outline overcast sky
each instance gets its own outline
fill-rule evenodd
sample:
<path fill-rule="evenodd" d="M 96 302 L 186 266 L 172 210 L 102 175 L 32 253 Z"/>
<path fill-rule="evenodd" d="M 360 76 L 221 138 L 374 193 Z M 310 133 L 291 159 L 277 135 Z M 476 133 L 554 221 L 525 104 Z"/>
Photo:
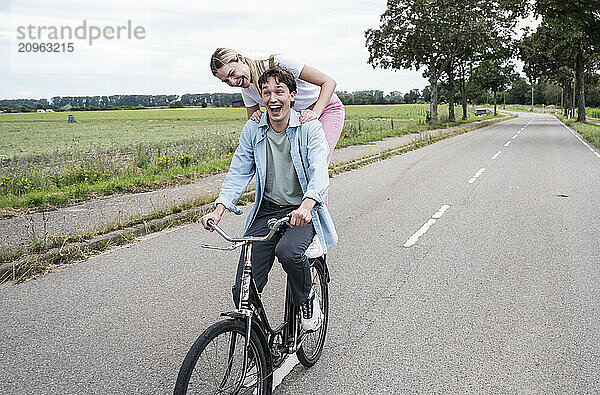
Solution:
<path fill-rule="evenodd" d="M 0 76 L 2 80 L 0 98 L 34 98 L 62 96 L 126 94 L 176 94 L 214 92 L 238 92 L 213 77 L 208 66 L 210 57 L 216 47 L 230 47 L 249 57 L 263 58 L 273 53 L 282 53 L 317 68 L 333 77 L 338 82 L 337 89 L 350 91 L 371 89 L 407 91 L 414 88 L 422 89 L 427 83 L 420 72 L 375 70 L 367 63 L 368 53 L 365 47 L 364 30 L 377 27 L 380 14 L 385 10 L 386 0 L 270 1 L 146 1 L 78 1 L 0 0 Z M 101 27 L 126 25 L 130 19 L 133 26 L 142 26 L 145 31 L 145 39 L 95 40 L 91 46 L 84 40 L 43 40 L 43 42 L 74 43 L 74 51 L 70 53 L 18 53 L 19 43 L 40 42 L 36 40 L 17 40 L 18 26 L 81 26 L 85 18 L 87 24 Z"/>
<path fill-rule="evenodd" d="M 405 93 L 414 88 L 421 89 L 428 84 L 420 72 L 413 70 L 394 71 L 375 69 L 367 64 L 364 31 L 378 27 L 379 18 L 386 5 L 386 0 L 367 0 L 247 1 L 231 0 L 227 1 L 103 0 L 28 1 L 0 0 L 0 98 L 48 98 L 55 96 L 105 95 L 118 94 L 174 94 L 239 91 L 225 85 L 212 76 L 209 67 L 210 56 L 216 47 L 230 47 L 251 58 L 264 58 L 273 53 L 281 53 L 313 66 L 337 80 L 337 90 L 349 91 L 375 89 L 387 92 L 398 90 Z M 84 22 L 89 26 L 117 28 L 131 21 L 133 27 L 141 26 L 145 33 L 143 39 L 97 39 L 90 46 L 87 40 L 72 39 L 56 40 L 45 39 L 41 42 L 65 43 L 73 42 L 74 50 L 70 53 L 18 53 L 19 45 L 41 41 L 17 38 L 18 26 L 68 26 L 74 29 Z"/>

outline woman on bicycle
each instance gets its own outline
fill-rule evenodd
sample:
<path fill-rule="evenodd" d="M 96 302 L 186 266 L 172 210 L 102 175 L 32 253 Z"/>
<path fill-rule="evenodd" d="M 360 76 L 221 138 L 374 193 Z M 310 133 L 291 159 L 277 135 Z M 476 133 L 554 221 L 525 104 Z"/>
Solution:
<path fill-rule="evenodd" d="M 272 55 L 266 60 L 255 60 L 245 57 L 231 49 L 217 48 L 211 58 L 210 64 L 212 73 L 223 82 L 233 87 L 240 87 L 243 100 L 247 110 L 248 118 L 258 123 L 262 114 L 259 107 L 263 104 L 257 86 L 259 76 L 268 68 L 277 65 L 291 72 L 296 80 L 297 90 L 293 108 L 300 113 L 300 121 L 305 122 L 316 119 L 322 123 L 329 149 L 327 159 L 328 163 L 342 131 L 345 115 L 344 106 L 335 93 L 336 82 L 330 77 L 322 72 L 310 66 L 281 55 Z"/>

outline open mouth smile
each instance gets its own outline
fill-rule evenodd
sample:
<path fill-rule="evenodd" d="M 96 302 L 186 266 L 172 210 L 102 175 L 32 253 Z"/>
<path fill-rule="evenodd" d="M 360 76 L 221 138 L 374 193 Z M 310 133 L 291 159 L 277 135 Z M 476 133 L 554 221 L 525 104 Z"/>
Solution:
<path fill-rule="evenodd" d="M 276 117 L 280 115 L 282 111 L 282 105 L 269 105 L 268 107 L 272 115 Z"/>

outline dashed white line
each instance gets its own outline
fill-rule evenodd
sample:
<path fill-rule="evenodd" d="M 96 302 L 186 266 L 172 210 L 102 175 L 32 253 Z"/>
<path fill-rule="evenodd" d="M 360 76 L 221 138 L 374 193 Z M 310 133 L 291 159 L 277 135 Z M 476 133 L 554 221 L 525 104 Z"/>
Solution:
<path fill-rule="evenodd" d="M 481 168 L 473 177 L 469 179 L 468 183 L 472 183 L 478 179 L 483 173 L 486 169 L 485 168 Z"/>
<path fill-rule="evenodd" d="M 501 151 L 498 151 L 492 158 L 492 160 L 495 160 L 501 153 Z"/>
<path fill-rule="evenodd" d="M 441 217 L 447 210 L 450 206 L 448 205 L 442 205 L 439 210 L 434 214 L 432 216 L 433 219 L 437 219 L 441 218 Z"/>
<path fill-rule="evenodd" d="M 516 139 L 517 138 L 517 134 L 516 134 L 512 136 L 512 139 Z"/>
<path fill-rule="evenodd" d="M 293 354 L 277 369 L 273 373 L 273 389 L 280 385 L 283 380 L 292 370 L 299 362 L 295 354 Z"/>
<path fill-rule="evenodd" d="M 438 219 L 442 217 L 445 212 L 447 211 L 450 206 L 448 205 L 443 205 L 437 212 L 433 214 L 429 220 L 423 225 L 405 242 L 403 246 L 407 248 L 413 246 L 417 242 L 419 238 L 425 234 Z"/>
<path fill-rule="evenodd" d="M 506 147 L 509 146 L 511 142 L 512 141 L 509 141 L 503 145 Z"/>

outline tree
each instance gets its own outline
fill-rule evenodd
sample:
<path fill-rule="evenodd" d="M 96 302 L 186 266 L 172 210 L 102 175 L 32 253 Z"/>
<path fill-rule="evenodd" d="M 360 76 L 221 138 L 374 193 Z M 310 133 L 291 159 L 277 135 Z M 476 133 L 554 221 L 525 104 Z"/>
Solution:
<path fill-rule="evenodd" d="M 422 91 L 421 98 L 426 102 L 431 102 L 432 92 L 431 88 L 430 86 L 426 86 Z"/>
<path fill-rule="evenodd" d="M 474 78 L 478 81 L 479 85 L 492 91 L 493 92 L 494 108 L 494 115 L 497 115 L 497 92 L 505 89 L 512 79 L 515 73 L 513 64 L 502 64 L 492 60 L 486 60 L 480 64 L 480 65 L 475 71 Z"/>
<path fill-rule="evenodd" d="M 453 22 L 447 19 L 446 9 L 451 3 L 446 0 L 388 0 L 387 9 L 381 16 L 381 24 L 379 29 L 368 29 L 365 34 L 367 48 L 369 52 L 368 62 L 374 67 L 397 69 L 418 69 L 425 66 L 431 89 L 430 114 L 430 121 L 433 125 L 438 123 L 437 101 L 437 83 L 442 72 L 446 69 L 448 61 L 444 54 L 445 43 L 448 39 L 448 27 Z"/>
<path fill-rule="evenodd" d="M 409 104 L 413 104 L 417 102 L 421 97 L 421 92 L 417 89 L 412 89 L 407 93 L 405 94 L 403 99 L 405 103 Z"/>
<path fill-rule="evenodd" d="M 535 5 L 536 14 L 542 16 L 543 20 L 541 27 L 547 34 L 539 35 L 540 41 L 544 39 L 546 44 L 544 48 L 561 66 L 571 67 L 575 70 L 576 89 L 575 94 L 577 98 L 578 116 L 576 121 L 581 122 L 585 121 L 585 70 L 598 64 L 594 61 L 600 49 L 600 0 L 582 0 L 566 2 L 561 0 L 536 0 Z M 565 57 L 569 57 L 569 61 L 564 61 Z"/>
<path fill-rule="evenodd" d="M 389 95 L 385 97 L 386 101 L 391 104 L 401 104 L 404 102 L 402 93 L 398 91 L 391 91 Z"/>
<path fill-rule="evenodd" d="M 486 54 L 498 52 L 494 48 L 507 46 L 511 41 L 511 32 L 516 22 L 515 15 L 523 15 L 527 8 L 527 2 L 512 0 L 452 0 L 389 0 L 386 11 L 382 14 L 380 29 L 370 29 L 365 33 L 369 52 L 369 63 L 376 67 L 396 69 L 425 68 L 424 76 L 429 79 L 431 90 L 430 112 L 431 116 L 431 123 L 437 123 L 437 103 L 438 99 L 437 84 L 443 72 L 447 77 L 447 82 L 450 120 L 454 120 L 454 103 L 455 77 L 457 70 L 461 81 L 460 85 L 463 105 L 463 117 L 466 118 L 466 86 L 465 81 L 467 66 L 480 59 Z"/>
<path fill-rule="evenodd" d="M 458 73 L 459 85 L 463 110 L 463 119 L 467 119 L 467 86 L 470 81 L 472 67 L 485 59 L 495 59 L 509 57 L 512 40 L 511 35 L 516 23 L 516 16 L 524 14 L 527 9 L 526 3 L 510 0 L 490 1 L 472 0 L 454 0 L 448 10 L 449 18 L 453 23 L 450 29 L 445 51 L 448 61 L 446 69 L 449 111 L 449 117 L 451 121 L 455 119 L 454 110 L 455 78 Z"/>
<path fill-rule="evenodd" d="M 512 104 L 526 104 L 528 100 L 530 93 L 530 86 L 524 78 L 520 76 L 517 76 L 512 80 L 510 88 L 506 91 L 507 97 L 507 103 Z"/>
<path fill-rule="evenodd" d="M 547 104 L 555 104 L 559 105 L 560 101 L 561 93 L 561 88 L 553 84 L 549 83 L 550 84 L 546 84 L 543 90 L 544 103 Z"/>
<path fill-rule="evenodd" d="M 517 45 L 519 55 L 524 64 L 523 69 L 530 82 L 531 92 L 531 110 L 533 110 L 534 104 L 534 83 L 541 77 L 544 64 L 547 64 L 546 57 L 541 51 L 541 40 L 536 36 L 532 34 L 526 29 L 524 35 Z"/>

